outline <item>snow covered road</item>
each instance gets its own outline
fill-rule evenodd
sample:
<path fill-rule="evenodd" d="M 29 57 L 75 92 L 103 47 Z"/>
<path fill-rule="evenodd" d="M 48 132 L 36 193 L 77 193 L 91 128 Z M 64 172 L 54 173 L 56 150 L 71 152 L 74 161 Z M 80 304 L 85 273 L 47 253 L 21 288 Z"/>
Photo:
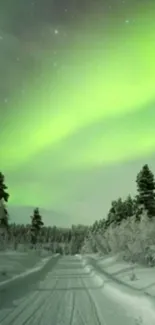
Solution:
<path fill-rule="evenodd" d="M 29 292 L 25 292 L 21 297 L 15 300 L 13 299 L 0 309 L 0 324 L 7 325 L 118 325 L 127 325 L 144 324 L 140 322 L 137 323 L 130 310 L 130 313 L 126 307 L 125 309 L 119 301 L 114 300 L 104 293 L 104 287 L 95 281 L 93 273 L 89 272 L 87 268 L 85 268 L 81 260 L 73 256 L 68 256 L 58 259 L 54 267 L 48 270 L 43 280 L 40 279 L 32 288 Z M 16 289 L 18 290 L 18 285 Z"/>

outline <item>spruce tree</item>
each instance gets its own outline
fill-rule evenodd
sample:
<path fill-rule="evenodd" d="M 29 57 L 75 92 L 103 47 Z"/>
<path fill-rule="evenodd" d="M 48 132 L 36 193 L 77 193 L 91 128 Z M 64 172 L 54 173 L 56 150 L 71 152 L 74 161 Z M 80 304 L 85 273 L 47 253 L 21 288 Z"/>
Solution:
<path fill-rule="evenodd" d="M 8 212 L 5 205 L 5 202 L 8 202 L 9 196 L 9 194 L 5 191 L 7 190 L 7 186 L 4 184 L 5 180 L 4 176 L 0 171 L 0 228 L 7 229 L 8 229 Z"/>
<path fill-rule="evenodd" d="M 94 232 L 94 233 L 98 231 L 99 226 L 99 222 L 97 220 L 93 223 L 92 228 L 92 232 Z"/>
<path fill-rule="evenodd" d="M 139 173 L 138 173 L 136 181 L 138 194 L 136 197 L 137 201 L 137 207 L 141 207 L 140 206 L 144 207 L 144 209 L 146 209 L 148 213 L 148 217 L 152 218 L 151 217 L 155 216 L 155 182 L 153 173 L 152 173 L 147 164 L 146 165 L 145 164 Z"/>
<path fill-rule="evenodd" d="M 39 211 L 39 208 L 35 208 L 33 214 L 33 216 L 31 218 L 32 222 L 31 223 L 31 240 L 32 244 L 36 244 L 38 239 L 39 234 L 41 229 L 44 224 L 42 221 L 42 218 Z"/>
<path fill-rule="evenodd" d="M 130 217 L 134 215 L 134 201 L 129 194 L 128 196 L 124 202 L 125 217 L 126 218 Z"/>
<path fill-rule="evenodd" d="M 107 227 L 111 225 L 110 224 L 115 222 L 116 220 L 116 203 L 117 205 L 116 200 L 114 202 L 114 199 L 111 203 L 111 207 L 109 211 L 107 217 L 107 218 L 106 222 L 107 220 L 106 225 Z"/>
<path fill-rule="evenodd" d="M 111 223 L 116 224 L 114 225 L 119 224 L 123 221 L 122 220 L 126 218 L 126 210 L 125 203 L 121 200 L 123 199 L 119 198 L 116 200 L 111 202 L 111 207 L 108 213 L 107 222 L 108 227 Z"/>

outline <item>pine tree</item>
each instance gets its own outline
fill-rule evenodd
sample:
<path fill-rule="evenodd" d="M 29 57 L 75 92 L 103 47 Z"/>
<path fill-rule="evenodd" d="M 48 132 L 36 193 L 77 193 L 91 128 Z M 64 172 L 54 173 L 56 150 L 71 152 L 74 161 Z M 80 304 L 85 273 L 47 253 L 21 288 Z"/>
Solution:
<path fill-rule="evenodd" d="M 124 202 L 125 217 L 126 218 L 130 217 L 134 215 L 134 201 L 129 194 L 128 196 Z"/>
<path fill-rule="evenodd" d="M 116 208 L 115 210 L 116 206 L 116 201 L 113 200 L 111 203 L 111 207 L 109 211 L 107 217 L 107 218 L 106 222 L 107 220 L 106 225 L 107 227 L 112 223 L 116 221 Z"/>
<path fill-rule="evenodd" d="M 7 187 L 4 183 L 5 179 L 3 174 L 0 171 L 0 227 L 4 229 L 8 229 L 8 212 L 5 205 L 5 202 L 8 202 L 9 196 L 9 195 L 6 191 Z"/>
<path fill-rule="evenodd" d="M 32 222 L 31 223 L 31 240 L 32 244 L 36 244 L 38 239 L 39 234 L 41 229 L 44 224 L 42 221 L 42 218 L 39 211 L 39 208 L 35 208 L 33 214 L 33 216 L 31 218 Z"/>
<path fill-rule="evenodd" d="M 107 220 L 107 224 L 108 226 L 113 223 L 114 224 L 119 224 L 123 221 L 122 220 L 126 218 L 126 208 L 125 204 L 122 200 L 121 198 L 116 199 L 118 200 L 112 201 L 110 210 L 109 211 Z"/>
<path fill-rule="evenodd" d="M 98 231 L 99 227 L 99 221 L 96 220 L 93 224 L 92 227 L 92 232 L 94 232 L 94 233 Z"/>
<path fill-rule="evenodd" d="M 142 170 L 138 173 L 136 181 L 138 194 L 136 197 L 137 201 L 137 206 L 139 207 L 141 206 L 148 211 L 148 217 L 152 217 L 155 216 L 155 182 L 153 173 L 152 173 L 147 164 L 143 166 Z"/>

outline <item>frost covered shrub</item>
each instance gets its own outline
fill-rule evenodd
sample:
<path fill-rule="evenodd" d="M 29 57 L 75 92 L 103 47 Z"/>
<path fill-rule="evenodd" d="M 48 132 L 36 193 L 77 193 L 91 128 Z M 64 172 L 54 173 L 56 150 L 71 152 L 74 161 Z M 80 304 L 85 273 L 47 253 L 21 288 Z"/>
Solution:
<path fill-rule="evenodd" d="M 82 247 L 80 252 L 83 254 L 94 253 L 96 253 L 98 251 L 97 246 L 97 244 L 94 237 L 89 234 L 90 235 L 86 238 L 85 239 Z"/>
<path fill-rule="evenodd" d="M 109 242 L 109 238 L 108 233 L 103 234 L 100 232 L 95 235 L 95 239 L 97 243 L 98 248 L 102 253 L 107 254 L 111 251 L 110 245 Z"/>
<path fill-rule="evenodd" d="M 119 235 L 120 237 L 119 230 L 120 230 L 119 227 L 116 227 L 112 225 L 110 225 L 107 231 L 107 236 L 105 237 L 108 237 L 109 241 L 110 250 L 115 253 L 119 252 L 120 250 L 120 242 Z"/>
<path fill-rule="evenodd" d="M 103 253 L 109 253 L 110 251 L 115 254 L 120 253 L 124 260 L 133 262 L 134 263 L 139 263 L 151 266 L 155 266 L 155 218 L 150 219 L 145 212 L 141 216 L 139 223 L 135 216 L 134 216 L 122 221 L 120 225 L 116 225 L 112 224 L 102 234 L 96 235 L 96 236 L 104 248 Z"/>

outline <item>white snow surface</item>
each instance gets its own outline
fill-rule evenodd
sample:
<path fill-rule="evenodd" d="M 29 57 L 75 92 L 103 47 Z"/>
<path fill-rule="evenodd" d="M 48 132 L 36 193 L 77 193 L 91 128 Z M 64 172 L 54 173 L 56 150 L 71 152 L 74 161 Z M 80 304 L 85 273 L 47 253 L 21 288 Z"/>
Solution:
<path fill-rule="evenodd" d="M 128 263 L 119 259 L 119 255 L 108 257 L 100 257 L 96 255 L 95 257 L 93 254 L 93 258 L 99 266 L 109 274 L 114 276 L 117 279 L 121 281 L 121 282 L 129 285 L 136 289 L 138 289 L 150 295 L 155 297 L 155 267 L 143 267 L 138 264 L 136 264 Z M 134 271 L 135 277 L 136 278 L 132 281 L 131 282 L 131 278 Z"/>
<path fill-rule="evenodd" d="M 30 253 L 30 254 L 19 252 L 11 251 L 8 251 L 4 252 L 0 252 L 0 267 L 1 277 L 0 286 L 1 286 L 14 280 L 18 278 L 24 277 L 30 274 L 31 273 L 36 272 L 42 269 L 45 265 L 51 258 L 53 256 L 40 257 L 35 253 Z M 3 272 L 7 272 L 5 273 L 7 274 L 2 276 Z"/>
<path fill-rule="evenodd" d="M 155 324 L 155 301 L 151 297 L 150 290 L 148 290 L 149 296 L 146 296 L 147 290 L 146 288 L 150 289 L 151 285 L 152 284 L 154 285 L 155 280 L 154 276 L 155 272 L 155 268 L 145 268 L 135 265 L 135 271 L 136 277 L 135 281 L 131 282 L 130 278 L 133 267 L 131 264 L 126 263 L 117 261 L 117 256 L 113 256 L 105 258 L 102 258 L 98 256 L 87 255 L 87 256 L 82 258 L 82 262 L 86 270 L 90 270 L 94 276 L 94 280 L 98 284 L 102 286 L 102 289 L 107 296 L 120 303 L 126 310 L 128 314 L 132 314 L 135 318 L 136 321 L 135 324 L 142 324 L 151 325 Z M 96 260 L 96 264 L 98 264 L 111 275 L 115 275 L 116 279 L 121 279 L 122 284 L 108 278 L 104 274 L 98 273 L 94 266 L 88 264 L 88 257 L 92 257 Z M 123 285 L 124 284 L 130 284 L 133 288 L 133 291 Z M 136 290 L 134 291 L 135 288 L 142 289 L 138 293 Z M 123 271 L 125 272 L 125 277 L 122 276 Z M 153 294 L 155 290 L 152 289 Z M 138 281 L 138 284 L 135 283 Z"/>
<path fill-rule="evenodd" d="M 142 296 L 133 294 L 119 285 L 107 280 L 105 276 L 98 273 L 95 268 L 88 264 L 87 257 L 79 256 L 65 256 L 60 258 L 54 268 L 49 271 L 44 279 L 38 283 L 36 288 L 19 299 L 13 301 L 12 305 L 7 306 L 5 309 L 0 309 L 0 324 L 7 325 L 155 325 L 155 310 L 152 302 L 149 298 Z"/>

